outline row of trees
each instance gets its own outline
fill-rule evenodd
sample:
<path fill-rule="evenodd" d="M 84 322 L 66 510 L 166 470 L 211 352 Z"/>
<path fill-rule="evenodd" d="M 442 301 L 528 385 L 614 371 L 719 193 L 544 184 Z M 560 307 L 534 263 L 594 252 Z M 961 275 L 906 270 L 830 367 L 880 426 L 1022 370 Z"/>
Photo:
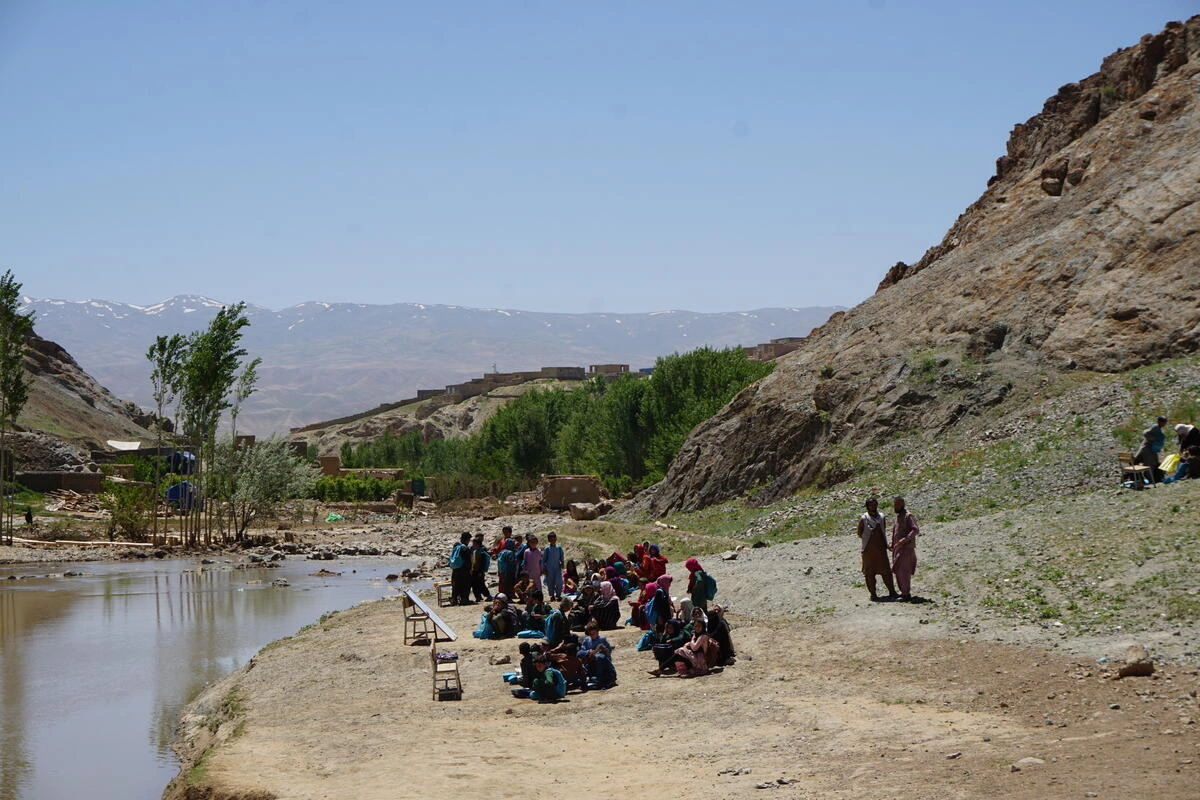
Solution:
<path fill-rule="evenodd" d="M 512 401 L 486 422 L 479 434 L 467 439 L 423 442 L 418 432 L 399 437 L 388 434 L 372 442 L 342 448 L 342 462 L 349 467 L 405 468 L 419 474 L 446 476 L 470 473 L 477 481 L 522 482 L 546 473 L 583 473 L 599 475 L 613 493 L 644 487 L 662 478 L 691 429 L 713 415 L 741 389 L 769 373 L 774 365 L 748 361 L 741 349 L 705 349 L 659 358 L 649 380 L 628 374 L 610 382 L 596 377 L 573 391 L 534 391 Z"/>
<path fill-rule="evenodd" d="M 206 330 L 186 335 L 158 336 L 146 354 L 152 366 L 151 379 L 158 420 L 173 406 L 173 447 L 187 447 L 196 460 L 190 474 L 178 476 L 194 482 L 185 497 L 205 498 L 208 502 L 183 504 L 187 510 L 181 529 L 185 545 L 211 544 L 215 534 L 225 540 L 231 534 L 240 539 L 251 522 L 275 501 L 310 494 L 318 470 L 294 456 L 285 442 L 276 438 L 250 446 L 238 446 L 236 423 L 242 404 L 254 393 L 260 359 L 245 360 L 248 352 L 240 345 L 244 328 L 250 325 L 243 302 L 220 309 Z M 218 440 L 218 430 L 225 412 L 229 412 L 230 435 Z M 162 451 L 164 425 L 158 425 L 158 449 Z M 157 536 L 158 514 L 154 514 L 152 535 Z M 162 482 L 156 471 L 154 483 L 157 488 Z"/>

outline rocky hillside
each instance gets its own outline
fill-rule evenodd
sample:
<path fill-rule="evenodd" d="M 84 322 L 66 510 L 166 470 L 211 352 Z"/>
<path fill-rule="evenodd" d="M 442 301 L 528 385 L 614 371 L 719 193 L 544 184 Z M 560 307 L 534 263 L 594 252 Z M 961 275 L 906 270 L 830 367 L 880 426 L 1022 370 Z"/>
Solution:
<path fill-rule="evenodd" d="M 778 500 L 809 484 L 832 485 L 852 475 L 854 459 L 899 436 L 914 436 L 931 450 L 980 415 L 1012 415 L 1041 404 L 1040 387 L 1092 372 L 1117 372 L 1196 352 L 1200 343 L 1200 204 L 1200 17 L 1193 17 L 1106 58 L 1097 74 L 1059 89 L 1039 114 L 1016 126 L 985 192 L 916 265 L 898 264 L 887 273 L 874 296 L 813 332 L 802 347 L 779 361 L 773 374 L 742 392 L 720 414 L 694 430 L 663 482 L 640 498 L 639 506 L 654 514 L 696 509 L 749 492 L 758 504 Z"/>
<path fill-rule="evenodd" d="M 18 419 L 17 434 L 10 443 L 16 454 L 16 469 L 57 469 L 77 466 L 85 461 L 88 449 L 104 449 L 104 442 L 109 439 L 151 441 L 154 435 L 147 429 L 154 420 L 132 403 L 120 400 L 91 378 L 62 347 L 35 334 L 28 341 L 25 363 L 30 385 L 29 398 Z"/>

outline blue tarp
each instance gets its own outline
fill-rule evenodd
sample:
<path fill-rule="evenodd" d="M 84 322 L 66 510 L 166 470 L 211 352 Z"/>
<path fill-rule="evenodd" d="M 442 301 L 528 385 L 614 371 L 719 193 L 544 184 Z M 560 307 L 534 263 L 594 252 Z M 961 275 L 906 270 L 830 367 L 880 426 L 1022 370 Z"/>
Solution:
<path fill-rule="evenodd" d="M 195 473 L 196 460 L 195 456 L 187 451 L 174 451 L 168 458 L 170 471 L 176 474 L 185 475 L 189 475 Z"/>
<path fill-rule="evenodd" d="M 198 502 L 202 509 L 202 499 L 193 484 L 188 481 L 182 481 L 171 486 L 164 492 L 169 503 L 182 511 L 187 511 L 191 510 L 193 502 Z"/>

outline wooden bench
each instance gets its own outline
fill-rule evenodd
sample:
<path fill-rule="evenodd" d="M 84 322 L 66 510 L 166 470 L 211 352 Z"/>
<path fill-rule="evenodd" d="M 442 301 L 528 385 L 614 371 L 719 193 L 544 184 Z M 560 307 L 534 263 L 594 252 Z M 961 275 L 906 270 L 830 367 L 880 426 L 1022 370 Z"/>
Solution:
<path fill-rule="evenodd" d="M 458 657 L 456 653 L 446 653 L 438 651 L 435 643 L 431 641 L 430 646 L 430 654 L 433 672 L 433 700 L 461 700 L 463 691 L 458 665 Z"/>
<path fill-rule="evenodd" d="M 457 637 L 453 629 L 438 616 L 424 601 L 409 589 L 404 589 L 402 596 L 402 603 L 404 618 L 404 645 L 419 641 L 454 641 Z"/>
<path fill-rule="evenodd" d="M 407 591 L 402 597 L 404 624 L 403 638 L 406 645 L 421 640 L 436 641 L 436 629 L 430 617 Z"/>

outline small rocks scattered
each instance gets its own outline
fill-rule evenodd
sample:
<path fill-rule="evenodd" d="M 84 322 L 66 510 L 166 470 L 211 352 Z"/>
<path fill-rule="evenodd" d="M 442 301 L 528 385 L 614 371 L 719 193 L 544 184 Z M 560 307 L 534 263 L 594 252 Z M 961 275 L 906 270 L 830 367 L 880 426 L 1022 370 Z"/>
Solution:
<path fill-rule="evenodd" d="M 787 785 L 794 783 L 793 779 L 785 777 L 781 777 L 774 781 L 766 781 L 755 784 L 755 788 L 760 789 L 769 789 Z M 743 774 L 748 774 L 750 770 L 745 770 Z"/>

